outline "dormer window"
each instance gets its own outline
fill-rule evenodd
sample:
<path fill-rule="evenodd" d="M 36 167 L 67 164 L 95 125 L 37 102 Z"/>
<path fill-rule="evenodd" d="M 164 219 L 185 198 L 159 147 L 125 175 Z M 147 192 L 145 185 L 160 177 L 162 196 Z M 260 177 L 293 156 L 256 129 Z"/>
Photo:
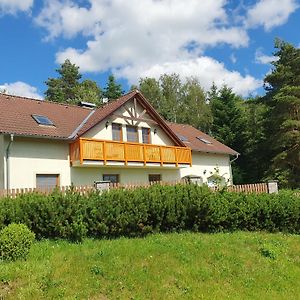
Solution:
<path fill-rule="evenodd" d="M 48 117 L 40 115 L 32 115 L 32 118 L 40 125 L 51 126 L 55 126 L 54 124 Z"/>

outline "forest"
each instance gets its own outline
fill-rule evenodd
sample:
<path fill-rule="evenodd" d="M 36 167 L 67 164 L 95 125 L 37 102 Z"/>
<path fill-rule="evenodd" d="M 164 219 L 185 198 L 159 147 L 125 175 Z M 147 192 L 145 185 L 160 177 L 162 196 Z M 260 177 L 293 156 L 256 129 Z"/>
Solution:
<path fill-rule="evenodd" d="M 159 79 L 151 78 L 140 78 L 137 86 L 132 86 L 131 89 L 139 89 L 156 109 L 166 120 L 179 123 L 187 123 L 212 136 L 240 153 L 239 157 L 233 164 L 233 176 L 235 184 L 254 183 L 269 180 L 278 180 L 280 188 L 300 188 L 300 49 L 282 40 L 276 39 L 274 55 L 277 59 L 272 62 L 270 71 L 265 75 L 264 82 L 265 94 L 260 96 L 251 96 L 244 98 L 238 95 L 228 86 L 217 87 L 214 83 L 209 90 L 205 91 L 197 78 L 186 78 L 182 80 L 179 74 L 162 74 Z M 105 87 L 101 88 L 94 80 L 82 80 L 82 76 L 79 71 L 79 67 L 67 60 L 57 70 L 59 76 L 55 78 L 50 78 L 46 81 L 47 89 L 45 93 L 45 98 L 51 101 L 75 104 L 81 101 L 93 102 L 98 106 L 102 106 L 104 97 L 109 101 L 120 97 L 124 92 L 121 85 L 116 82 L 114 75 L 110 75 Z"/>

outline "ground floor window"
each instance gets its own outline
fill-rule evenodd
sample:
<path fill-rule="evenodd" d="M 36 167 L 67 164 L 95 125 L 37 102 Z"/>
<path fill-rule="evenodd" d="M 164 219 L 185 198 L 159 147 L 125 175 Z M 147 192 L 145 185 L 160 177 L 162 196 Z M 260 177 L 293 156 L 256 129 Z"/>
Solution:
<path fill-rule="evenodd" d="M 59 174 L 37 174 L 36 177 L 36 188 L 39 189 L 46 189 L 58 187 L 60 184 L 60 178 Z"/>
<path fill-rule="evenodd" d="M 112 183 L 119 183 L 119 174 L 103 174 L 103 181 L 108 181 Z"/>
<path fill-rule="evenodd" d="M 161 181 L 161 174 L 149 174 L 149 175 L 148 179 L 149 177 L 149 182 L 157 182 Z"/>

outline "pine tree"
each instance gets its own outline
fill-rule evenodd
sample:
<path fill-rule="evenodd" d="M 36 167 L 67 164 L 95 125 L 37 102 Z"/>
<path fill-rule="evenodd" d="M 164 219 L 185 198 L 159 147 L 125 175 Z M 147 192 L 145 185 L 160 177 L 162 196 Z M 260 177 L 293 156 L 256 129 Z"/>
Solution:
<path fill-rule="evenodd" d="M 104 97 L 109 99 L 110 100 L 116 99 L 123 95 L 124 94 L 121 84 L 118 84 L 115 79 L 114 75 L 110 75 L 108 78 L 108 81 L 103 93 Z"/>
<path fill-rule="evenodd" d="M 271 159 L 269 169 L 267 173 L 268 177 L 274 179 L 278 179 L 283 186 L 292 187 L 300 187 L 300 49 L 290 44 L 280 40 L 275 40 L 275 46 L 276 50 L 275 54 L 279 59 L 272 63 L 274 67 L 271 73 L 265 77 L 265 87 L 267 93 L 263 100 L 268 107 L 268 111 L 267 115 L 268 119 L 266 123 L 267 128 L 269 151 L 268 155 Z"/>
<path fill-rule="evenodd" d="M 50 78 L 45 82 L 48 87 L 45 93 L 46 97 L 45 98 L 50 101 L 57 102 L 74 103 L 75 99 L 76 99 L 75 95 L 75 91 L 79 84 L 79 80 L 80 80 L 82 76 L 79 72 L 79 67 L 72 63 L 67 59 L 60 67 L 60 68 L 56 70 L 60 76 L 59 78 Z"/>
<path fill-rule="evenodd" d="M 67 59 L 60 67 L 60 68 L 56 70 L 59 74 L 59 78 L 50 78 L 45 82 L 48 87 L 45 93 L 46 99 L 50 101 L 62 103 L 77 104 L 82 101 L 95 103 L 96 105 L 100 105 L 102 101 L 102 92 L 95 81 L 87 80 L 80 82 L 82 76 L 79 72 L 79 67 L 72 63 Z"/>

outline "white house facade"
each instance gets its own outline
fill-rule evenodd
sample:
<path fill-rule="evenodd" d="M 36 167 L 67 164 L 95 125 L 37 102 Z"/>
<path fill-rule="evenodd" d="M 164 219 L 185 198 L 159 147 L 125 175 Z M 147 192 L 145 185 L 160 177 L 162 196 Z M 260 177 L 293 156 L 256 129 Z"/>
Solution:
<path fill-rule="evenodd" d="M 89 106 L 75 106 L 0 94 L 0 189 L 31 188 L 42 188 L 48 186 L 91 185 L 98 181 L 106 181 L 124 183 L 145 183 L 151 181 L 174 181 L 185 177 L 209 184 L 214 176 L 219 176 L 225 184 L 232 183 L 232 176 L 230 162 L 238 153 L 191 126 L 165 122 L 139 91 L 133 91 L 116 100 L 112 101 L 100 108 L 96 108 Z"/>

